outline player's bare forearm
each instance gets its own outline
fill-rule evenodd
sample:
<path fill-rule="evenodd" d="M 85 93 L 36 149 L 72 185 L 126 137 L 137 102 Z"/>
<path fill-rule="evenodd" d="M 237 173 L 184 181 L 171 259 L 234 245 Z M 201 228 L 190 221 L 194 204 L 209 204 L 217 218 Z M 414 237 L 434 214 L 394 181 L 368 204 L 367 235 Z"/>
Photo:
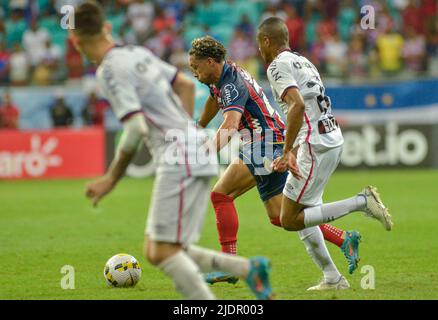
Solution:
<path fill-rule="evenodd" d="M 101 177 L 94 180 L 88 183 L 86 187 L 86 196 L 92 200 L 93 206 L 97 206 L 101 199 L 113 189 L 117 183 L 123 176 L 125 172 L 127 167 L 131 161 L 135 153 L 131 153 L 125 152 L 119 149 L 117 154 L 106 174 Z"/>
<path fill-rule="evenodd" d="M 285 154 L 292 150 L 295 141 L 303 122 L 305 106 L 304 102 L 301 95 L 297 89 L 289 89 L 284 99 L 289 106 L 289 110 L 287 116 L 287 125 L 284 149 Z"/>
<path fill-rule="evenodd" d="M 209 96 L 205 104 L 204 108 L 200 117 L 198 121 L 198 125 L 201 127 L 205 128 L 216 115 L 219 111 L 219 107 L 216 101 L 210 96 Z"/>
<path fill-rule="evenodd" d="M 193 118 L 193 112 L 195 104 L 195 85 L 193 81 L 183 73 L 179 72 L 173 84 L 173 89 L 180 99 L 186 112 Z"/>
<path fill-rule="evenodd" d="M 222 124 L 216 134 L 213 144 L 216 148 L 218 153 L 226 144 L 228 144 L 232 137 L 238 130 L 239 125 L 242 113 L 235 111 L 229 111 L 224 114 L 224 120 Z"/>
<path fill-rule="evenodd" d="M 129 152 L 122 150 L 118 150 L 116 156 L 113 160 L 106 174 L 105 175 L 109 178 L 113 185 L 115 185 L 125 174 L 127 168 L 133 159 L 136 153 L 137 152 Z"/>

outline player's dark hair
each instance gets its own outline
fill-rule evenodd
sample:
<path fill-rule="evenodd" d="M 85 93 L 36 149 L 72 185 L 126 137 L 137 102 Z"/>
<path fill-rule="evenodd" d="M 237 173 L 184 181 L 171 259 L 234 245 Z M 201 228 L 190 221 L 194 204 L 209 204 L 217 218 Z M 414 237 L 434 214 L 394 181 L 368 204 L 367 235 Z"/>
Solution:
<path fill-rule="evenodd" d="M 199 59 L 203 59 L 212 58 L 218 63 L 224 61 L 227 51 L 223 44 L 216 40 L 210 36 L 205 36 L 200 38 L 194 39 L 191 44 L 192 46 L 189 52 L 189 54 L 194 56 Z"/>
<path fill-rule="evenodd" d="M 266 19 L 259 25 L 258 29 L 260 35 L 267 37 L 278 45 L 287 45 L 289 42 L 289 33 L 286 25 L 283 20 L 277 17 L 271 17 Z"/>
<path fill-rule="evenodd" d="M 105 21 L 105 17 L 104 12 L 100 4 L 95 1 L 86 1 L 80 5 L 75 9 L 75 13 L 74 17 L 75 25 L 74 31 L 77 35 L 82 36 L 92 36 L 97 35 L 101 33 Z"/>

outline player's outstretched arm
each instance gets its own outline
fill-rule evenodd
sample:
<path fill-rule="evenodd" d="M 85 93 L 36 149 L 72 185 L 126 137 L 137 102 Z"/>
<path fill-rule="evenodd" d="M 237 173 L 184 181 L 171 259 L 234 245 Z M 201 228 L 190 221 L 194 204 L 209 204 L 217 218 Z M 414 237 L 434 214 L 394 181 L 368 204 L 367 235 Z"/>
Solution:
<path fill-rule="evenodd" d="M 178 72 L 174 81 L 172 87 L 175 92 L 179 97 L 182 103 L 184 108 L 189 115 L 193 118 L 193 114 L 195 103 L 195 85 L 193 81 L 187 76 L 181 72 Z"/>
<path fill-rule="evenodd" d="M 216 115 L 217 114 L 219 110 L 219 106 L 215 99 L 212 98 L 214 97 L 209 96 L 206 102 L 202 113 L 198 121 L 198 126 L 205 128 Z"/>
<path fill-rule="evenodd" d="M 98 202 L 115 187 L 117 183 L 124 175 L 128 166 L 134 157 L 141 142 L 147 135 L 148 131 L 147 125 L 142 114 L 138 113 L 123 122 L 124 130 L 115 157 L 105 175 L 97 179 L 92 181 L 86 185 L 86 196 L 92 200 L 93 206 L 97 206 Z"/>
<path fill-rule="evenodd" d="M 224 113 L 224 120 L 222 124 L 218 130 L 214 139 L 213 144 L 216 148 L 216 151 L 219 152 L 231 139 L 234 134 L 238 131 L 239 125 L 242 115 L 242 113 L 237 111 L 228 111 Z"/>

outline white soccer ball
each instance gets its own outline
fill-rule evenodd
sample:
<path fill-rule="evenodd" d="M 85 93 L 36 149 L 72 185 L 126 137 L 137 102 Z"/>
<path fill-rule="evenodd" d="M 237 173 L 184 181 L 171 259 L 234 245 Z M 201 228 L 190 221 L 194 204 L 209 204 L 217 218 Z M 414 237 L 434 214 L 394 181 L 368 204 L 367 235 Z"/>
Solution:
<path fill-rule="evenodd" d="M 141 268 L 139 263 L 133 256 L 124 253 L 120 253 L 115 255 L 108 260 L 105 266 L 104 271 L 104 276 L 107 282 L 110 286 L 117 287 L 134 287 L 138 282 L 141 276 Z"/>

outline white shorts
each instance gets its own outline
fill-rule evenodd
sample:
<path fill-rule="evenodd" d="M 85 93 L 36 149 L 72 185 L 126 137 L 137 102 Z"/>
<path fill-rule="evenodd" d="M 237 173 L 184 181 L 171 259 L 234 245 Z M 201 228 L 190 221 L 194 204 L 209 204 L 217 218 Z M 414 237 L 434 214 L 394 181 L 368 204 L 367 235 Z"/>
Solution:
<path fill-rule="evenodd" d="M 210 188 L 209 184 L 211 177 L 205 176 L 188 176 L 184 173 L 180 174 L 170 173 L 161 173 L 156 176 L 145 232 L 149 239 L 154 241 L 172 243 L 176 243 L 187 245 L 197 242 L 200 237 L 209 200 Z"/>
<path fill-rule="evenodd" d="M 308 143 L 305 143 L 299 146 L 297 157 L 297 162 L 302 178 L 298 181 L 289 171 L 289 173 L 283 192 L 286 197 L 300 204 L 308 206 L 314 206 L 322 204 L 322 198 L 325 187 L 330 177 L 338 165 L 341 157 L 342 150 L 342 146 L 331 148 L 317 148 Z"/>

